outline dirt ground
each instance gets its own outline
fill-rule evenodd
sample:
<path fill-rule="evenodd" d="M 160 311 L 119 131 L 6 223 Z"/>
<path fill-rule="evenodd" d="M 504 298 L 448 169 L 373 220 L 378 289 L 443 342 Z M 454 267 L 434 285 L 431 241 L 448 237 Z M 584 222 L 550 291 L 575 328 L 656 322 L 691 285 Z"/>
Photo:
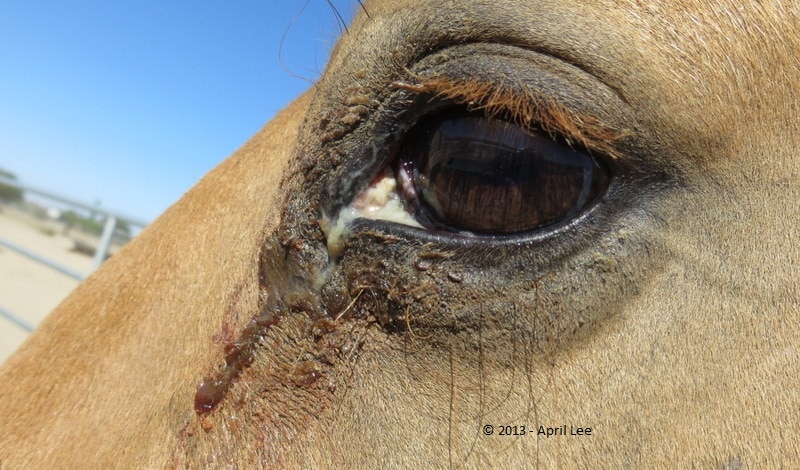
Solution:
<path fill-rule="evenodd" d="M 5 247 L 0 246 L 0 308 L 15 315 L 34 327 L 78 285 L 79 281 L 27 258 Z M 88 274 L 92 268 L 92 257 L 71 251 L 73 244 L 72 239 L 63 236 L 46 222 L 36 220 L 12 208 L 0 205 L 0 239 L 25 248 L 79 273 Z M 25 340 L 29 333 L 13 322 L 0 315 L 0 364 Z"/>

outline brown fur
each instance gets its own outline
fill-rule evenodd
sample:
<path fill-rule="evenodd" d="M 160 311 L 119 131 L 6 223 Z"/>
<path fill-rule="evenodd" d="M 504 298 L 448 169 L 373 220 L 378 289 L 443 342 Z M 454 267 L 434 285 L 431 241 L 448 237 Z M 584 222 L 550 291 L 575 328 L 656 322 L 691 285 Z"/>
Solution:
<path fill-rule="evenodd" d="M 742 3 L 705 0 L 672 2 L 472 0 L 450 1 L 371 0 L 337 46 L 323 78 L 66 299 L 0 371 L 0 467 L 5 468 L 249 467 L 326 468 L 448 468 L 609 467 L 781 468 L 800 462 L 800 350 L 800 248 L 800 159 L 800 30 L 796 5 L 783 2 Z M 365 186 L 391 155 L 410 106 L 425 110 L 416 92 L 513 116 L 526 125 L 538 125 L 617 158 L 607 163 L 627 175 L 619 192 L 602 199 L 592 215 L 536 240 L 476 244 L 383 224 L 354 225 L 339 258 L 329 261 L 319 217 L 331 216 Z M 213 411 L 198 414 L 193 407 L 197 384 L 224 371 L 231 351 L 248 344 L 253 353 Z M 484 425 L 591 427 L 592 436 L 484 436 Z M 508 92 L 522 82 L 532 93 L 514 96 Z M 246 330 L 252 319 L 275 318 L 253 330 Z M 420 84 L 421 90 L 397 87 L 393 83 Z"/>

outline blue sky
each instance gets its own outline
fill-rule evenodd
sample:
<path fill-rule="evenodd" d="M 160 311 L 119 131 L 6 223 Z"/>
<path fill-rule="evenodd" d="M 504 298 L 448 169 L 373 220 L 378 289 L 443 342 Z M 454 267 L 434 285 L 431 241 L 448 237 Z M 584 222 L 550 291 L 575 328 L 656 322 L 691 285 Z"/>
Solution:
<path fill-rule="evenodd" d="M 111 2 L 95 0 L 4 0 L 0 5 L 0 168 L 13 172 L 21 181 L 90 203 L 100 201 L 102 207 L 152 221 L 205 174 L 246 141 L 279 110 L 311 85 L 307 80 L 316 80 L 341 29 L 327 0 L 299 0 L 246 0 L 231 2 L 145 0 L 134 2 Z M 355 0 L 340 0 L 332 2 L 349 21 L 357 6 Z"/>

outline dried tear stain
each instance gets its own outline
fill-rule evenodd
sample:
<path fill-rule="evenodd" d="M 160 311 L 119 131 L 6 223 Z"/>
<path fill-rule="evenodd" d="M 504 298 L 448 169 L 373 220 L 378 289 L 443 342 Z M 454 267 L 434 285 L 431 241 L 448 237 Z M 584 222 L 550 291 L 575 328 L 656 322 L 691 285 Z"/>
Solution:
<path fill-rule="evenodd" d="M 225 358 L 226 366 L 217 376 L 204 379 L 198 387 L 195 396 L 194 405 L 196 413 L 208 413 L 217 407 L 243 369 L 252 363 L 254 353 L 261 337 L 265 334 L 267 330 L 280 321 L 280 317 L 271 310 L 266 309 L 259 316 L 252 320 L 240 335 L 239 339 L 234 342 L 225 345 Z"/>
<path fill-rule="evenodd" d="M 280 323 L 285 316 L 293 312 L 303 314 L 313 311 L 310 303 L 304 299 L 295 299 L 295 303 L 286 307 L 280 294 L 271 299 L 241 332 L 236 340 L 223 345 L 223 350 L 225 354 L 225 366 L 217 373 L 204 379 L 198 387 L 195 395 L 194 404 L 195 411 L 200 415 L 211 412 L 218 407 L 238 378 L 246 368 L 252 364 L 255 355 L 259 348 L 263 346 L 264 339 L 273 328 Z M 297 369 L 293 374 L 292 382 L 298 385 L 310 386 L 322 375 L 322 368 L 313 366 L 311 361 L 305 361 L 298 364 Z M 325 335 L 335 331 L 335 325 L 330 325 L 318 337 L 318 341 L 323 339 Z M 317 325 L 322 318 L 312 324 Z"/>
<path fill-rule="evenodd" d="M 320 386 L 330 392 L 336 388 L 335 380 L 320 382 L 342 358 L 352 355 L 357 349 L 363 329 L 369 322 L 352 309 L 354 300 L 343 287 L 325 290 L 315 287 L 319 282 L 317 278 L 325 278 L 324 267 L 318 265 L 310 253 L 317 249 L 324 249 L 324 244 L 316 243 L 318 237 L 303 232 L 320 229 L 312 224 L 301 225 L 299 231 L 291 217 L 284 217 L 281 227 L 265 239 L 260 258 L 259 283 L 266 299 L 257 313 L 233 340 L 225 322 L 218 338 L 222 338 L 225 365 L 202 380 L 195 392 L 194 411 L 201 417 L 217 409 L 234 387 L 240 377 L 253 363 L 261 350 L 269 351 L 270 355 L 287 352 L 290 358 L 272 366 L 269 372 L 270 377 L 257 379 L 278 387 L 291 386 L 308 389 Z"/>

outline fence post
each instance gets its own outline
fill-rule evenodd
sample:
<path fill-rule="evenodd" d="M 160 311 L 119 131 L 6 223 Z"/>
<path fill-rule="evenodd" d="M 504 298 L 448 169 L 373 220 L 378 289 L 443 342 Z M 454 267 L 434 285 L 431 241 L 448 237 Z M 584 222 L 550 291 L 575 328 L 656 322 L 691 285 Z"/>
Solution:
<path fill-rule="evenodd" d="M 112 215 L 108 215 L 106 219 L 104 227 L 98 247 L 97 247 L 93 261 L 93 270 L 98 268 L 102 264 L 106 257 L 116 225 L 116 217 Z"/>

